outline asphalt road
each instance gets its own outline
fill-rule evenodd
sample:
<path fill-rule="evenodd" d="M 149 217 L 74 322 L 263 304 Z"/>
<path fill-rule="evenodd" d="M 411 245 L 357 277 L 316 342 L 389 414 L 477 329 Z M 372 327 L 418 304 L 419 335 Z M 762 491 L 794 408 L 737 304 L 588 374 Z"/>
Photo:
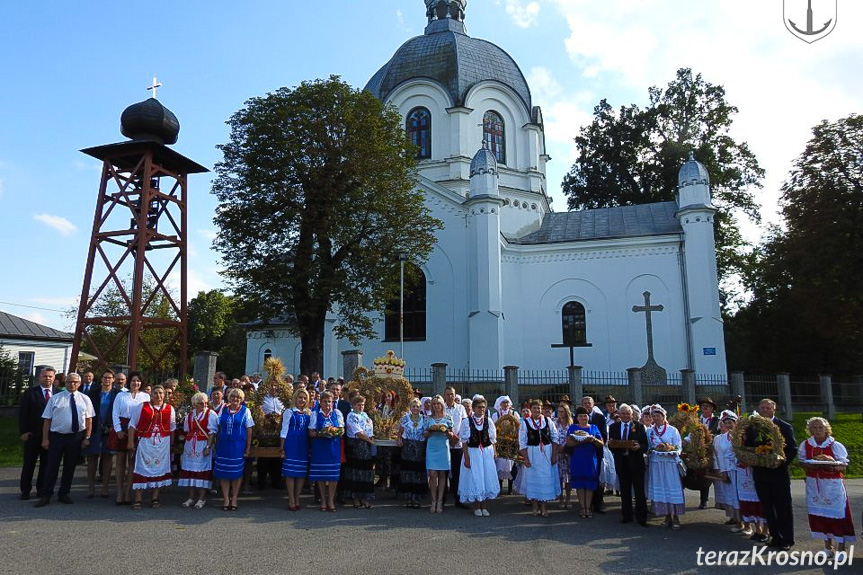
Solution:
<path fill-rule="evenodd" d="M 748 539 L 728 532 L 721 510 L 697 510 L 698 494 L 687 490 L 687 509 L 680 532 L 659 527 L 660 519 L 652 519 L 650 528 L 619 523 L 619 499 L 607 498 L 607 514 L 581 520 L 576 512 L 559 510 L 554 505 L 549 519 L 533 518 L 519 496 L 506 496 L 490 504 L 491 518 L 476 518 L 469 512 L 448 507 L 442 515 L 404 508 L 390 493 L 380 492 L 373 510 L 338 509 L 336 514 L 318 512 L 309 495 L 301 512 L 289 513 L 282 493 L 272 490 L 241 497 L 238 511 L 224 513 L 217 504 L 200 510 L 180 508 L 187 492 L 176 487 L 161 496 L 162 509 L 133 512 L 129 507 L 116 507 L 111 499 L 85 499 L 84 476 L 79 467 L 71 506 L 55 502 L 41 509 L 17 498 L 18 468 L 0 469 L 0 574 L 205 574 L 311 573 L 322 575 L 377 573 L 384 574 L 554 574 L 631 573 L 648 574 L 729 573 L 729 567 L 697 566 L 697 550 L 747 551 L 754 547 Z M 822 544 L 810 538 L 802 493 L 803 483 L 795 480 L 792 487 L 795 504 L 796 550 L 819 550 Z M 755 567 L 744 568 L 745 573 L 827 573 L 834 567 Z M 856 526 L 860 533 L 860 513 L 863 508 L 863 479 L 847 482 Z M 863 573 L 863 551 L 857 550 L 854 564 L 836 569 L 840 573 Z"/>

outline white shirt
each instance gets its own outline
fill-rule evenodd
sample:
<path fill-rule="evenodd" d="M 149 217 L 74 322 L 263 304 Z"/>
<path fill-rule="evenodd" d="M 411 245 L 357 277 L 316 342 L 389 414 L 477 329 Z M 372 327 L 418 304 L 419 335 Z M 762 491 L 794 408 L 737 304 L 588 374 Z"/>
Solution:
<path fill-rule="evenodd" d="M 127 389 L 122 392 L 118 393 L 115 399 L 112 414 L 112 423 L 116 433 L 123 431 L 120 421 L 121 417 L 131 419 L 133 408 L 143 403 L 151 401 L 148 393 L 138 391 L 134 397 Z"/>
<path fill-rule="evenodd" d="M 446 414 L 452 418 L 453 422 L 453 430 L 460 430 L 462 421 L 467 418 L 467 413 L 462 405 L 458 403 L 453 403 L 455 404 L 451 407 L 444 405 Z M 460 437 L 458 442 L 450 445 L 450 449 L 462 449 L 462 443 Z"/>
<path fill-rule="evenodd" d="M 559 443 L 558 429 L 550 419 L 543 416 L 541 416 L 538 427 L 532 417 L 528 417 L 522 420 L 522 423 L 519 427 L 519 449 L 528 449 L 528 427 L 541 430 L 548 427 L 551 441 L 548 445 L 555 443 Z"/>
<path fill-rule="evenodd" d="M 284 411 L 284 407 L 278 396 L 266 395 L 263 400 L 262 407 L 264 415 L 268 415 L 272 413 L 280 414 Z"/>
<path fill-rule="evenodd" d="M 496 435 L 496 428 L 494 422 L 486 414 L 486 416 L 482 425 L 478 425 L 474 421 L 474 425 L 480 432 L 487 423 L 488 426 L 488 430 L 490 442 L 493 444 L 497 444 Z M 459 435 L 462 441 L 466 443 L 470 438 L 471 428 L 470 419 L 473 417 L 471 416 L 464 419 L 459 430 Z"/>
<path fill-rule="evenodd" d="M 43 412 L 42 418 L 51 420 L 50 432 L 68 434 L 72 433 L 72 414 L 70 401 L 73 393 L 68 391 L 62 391 L 52 396 L 48 402 Z M 90 398 L 81 392 L 74 392 L 75 405 L 78 416 L 79 431 L 86 431 L 86 420 L 95 416 L 95 412 Z"/>
<path fill-rule="evenodd" d="M 346 420 L 346 434 L 348 438 L 355 438 L 358 433 L 363 433 L 369 438 L 374 437 L 373 424 L 370 417 L 366 414 L 353 411 L 348 416 Z"/>
<path fill-rule="evenodd" d="M 328 417 L 330 421 L 335 423 L 334 427 L 345 427 L 344 420 L 342 413 L 334 407 Z M 319 411 L 311 411 L 309 429 L 316 430 L 317 424 L 317 420 L 319 417 L 324 418 L 325 416 Z"/>

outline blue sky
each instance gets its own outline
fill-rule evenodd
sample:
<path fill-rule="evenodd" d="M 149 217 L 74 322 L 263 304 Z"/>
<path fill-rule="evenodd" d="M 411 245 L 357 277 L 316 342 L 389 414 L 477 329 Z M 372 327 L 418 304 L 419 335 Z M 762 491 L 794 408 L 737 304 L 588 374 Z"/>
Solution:
<path fill-rule="evenodd" d="M 4 278 L 0 285 L 0 309 L 61 329 L 71 329 L 73 322 L 56 311 L 74 306 L 80 291 L 100 172 L 99 163 L 77 150 L 120 140 L 119 117 L 124 107 L 149 97 L 146 88 L 155 74 L 163 84 L 158 98 L 178 116 L 182 128 L 175 149 L 210 168 L 220 159 L 215 146 L 228 138 L 226 119 L 250 97 L 335 73 L 360 88 L 406 39 L 422 33 L 425 24 L 423 0 L 333 0 L 299 2 L 294 0 L 116 2 L 56 0 L 5 3 L 0 21 L 0 62 L 3 73 L 0 101 L 0 258 Z M 740 108 L 733 135 L 748 142 L 769 174 L 758 196 L 766 222 L 774 222 L 779 187 L 819 119 L 834 120 L 860 110 L 863 81 L 859 72 L 863 34 L 863 2 L 840 0 L 836 28 L 827 38 L 810 45 L 790 35 L 783 26 L 783 0 L 539 0 L 470 0 L 466 18 L 469 34 L 497 43 L 518 61 L 544 114 L 548 150 L 553 159 L 547 172 L 555 209 L 566 209 L 558 185 L 575 157 L 571 139 L 590 118 L 593 106 L 604 96 L 615 106 L 646 102 L 648 85 L 666 85 L 679 67 L 690 66 L 710 82 L 725 85 L 729 101 Z M 190 178 L 190 297 L 199 290 L 221 287 L 217 254 L 210 249 L 215 204 L 208 174 Z M 813 0 L 816 19 L 831 11 L 835 0 Z M 806 0 L 786 0 L 791 11 L 805 9 Z M 749 238 L 757 241 L 762 229 L 747 225 Z"/>

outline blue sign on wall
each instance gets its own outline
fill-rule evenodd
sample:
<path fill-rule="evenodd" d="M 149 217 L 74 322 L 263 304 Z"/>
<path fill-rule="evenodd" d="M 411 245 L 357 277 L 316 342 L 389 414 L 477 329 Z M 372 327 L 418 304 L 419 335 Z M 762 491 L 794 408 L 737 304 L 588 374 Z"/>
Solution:
<path fill-rule="evenodd" d="M 714 347 L 707 347 L 703 348 L 703 355 L 708 356 L 713 356 L 717 355 L 716 348 Z"/>

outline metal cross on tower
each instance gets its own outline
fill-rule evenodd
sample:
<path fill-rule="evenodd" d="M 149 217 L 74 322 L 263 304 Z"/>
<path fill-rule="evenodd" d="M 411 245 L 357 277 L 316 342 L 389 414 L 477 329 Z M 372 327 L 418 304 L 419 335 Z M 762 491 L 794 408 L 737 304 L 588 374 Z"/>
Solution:
<path fill-rule="evenodd" d="M 162 83 L 158 82 L 156 76 L 154 76 L 151 84 L 152 85 L 147 88 L 148 91 L 152 90 L 152 98 L 156 99 L 157 97 L 157 88 L 162 87 Z"/>

